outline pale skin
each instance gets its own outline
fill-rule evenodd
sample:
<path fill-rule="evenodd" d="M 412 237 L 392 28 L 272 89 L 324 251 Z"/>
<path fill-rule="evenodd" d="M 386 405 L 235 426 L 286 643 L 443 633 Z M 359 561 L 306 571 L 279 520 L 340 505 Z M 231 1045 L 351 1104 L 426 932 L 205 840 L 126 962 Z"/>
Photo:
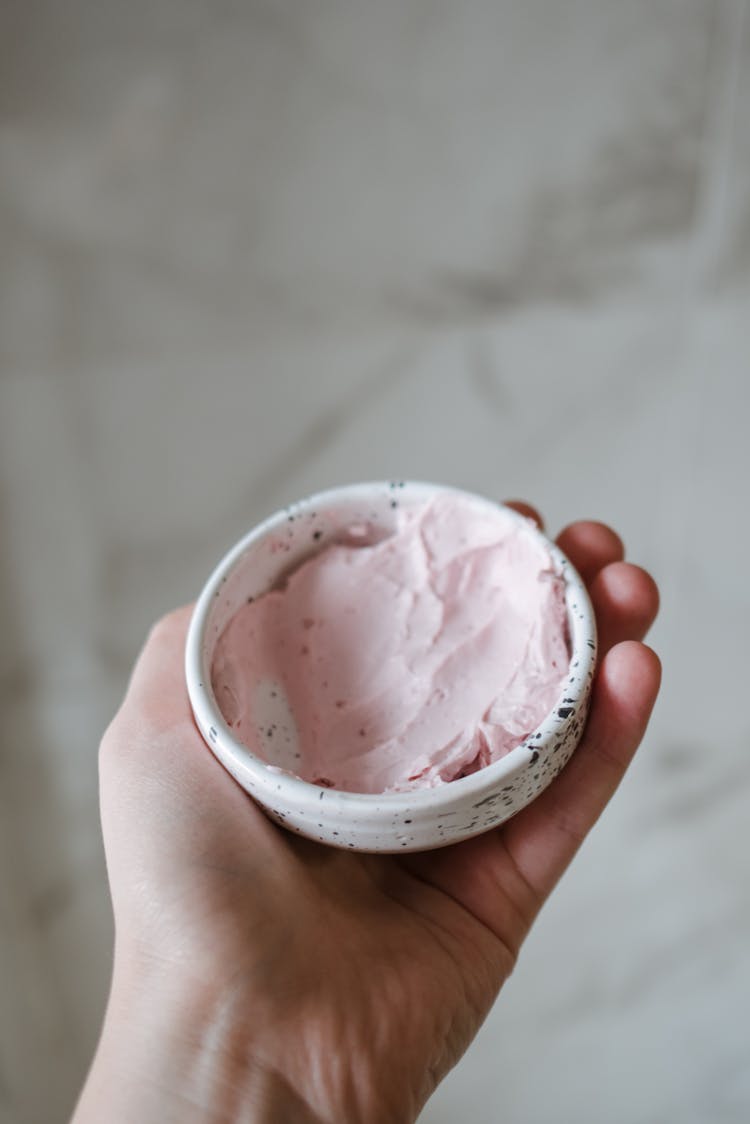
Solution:
<path fill-rule="evenodd" d="M 444 849 L 407 856 L 365 856 L 308 842 L 273 825 L 209 754 L 193 722 L 184 684 L 183 653 L 190 608 L 178 610 L 156 624 L 135 667 L 125 701 L 102 741 L 100 756 L 101 813 L 116 932 L 112 986 L 99 1045 L 74 1116 L 74 1124 L 205 1124 L 277 1122 L 288 1124 L 398 1124 L 413 1121 L 438 1083 L 467 1049 L 515 964 L 522 942 L 546 899 L 615 791 L 645 731 L 661 680 L 659 658 L 641 642 L 659 609 L 657 587 L 645 570 L 624 561 L 622 541 L 602 523 L 578 522 L 565 529 L 557 540 L 586 579 L 597 615 L 601 653 L 586 734 L 568 766 L 534 803 L 500 828 Z M 516 507 L 540 520 L 525 504 Z"/>

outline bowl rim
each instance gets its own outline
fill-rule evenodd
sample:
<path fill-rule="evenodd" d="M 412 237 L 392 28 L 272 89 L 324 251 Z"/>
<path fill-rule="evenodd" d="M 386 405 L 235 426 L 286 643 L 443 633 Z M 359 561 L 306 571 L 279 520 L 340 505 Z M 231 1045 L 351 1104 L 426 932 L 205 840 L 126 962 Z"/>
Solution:
<path fill-rule="evenodd" d="M 210 574 L 193 608 L 185 646 L 185 673 L 189 700 L 198 729 L 211 751 L 233 763 L 246 777 L 252 778 L 252 796 L 282 796 L 297 808 L 318 806 L 324 797 L 328 814 L 338 808 L 342 814 L 365 806 L 373 812 L 386 811 L 390 814 L 425 811 L 432 813 L 484 794 L 528 766 L 535 750 L 541 754 L 561 731 L 558 714 L 564 699 L 570 699 L 574 709 L 585 697 L 597 659 L 597 634 L 594 610 L 581 575 L 560 548 L 541 531 L 533 520 L 503 503 L 455 486 L 411 480 L 397 481 L 380 480 L 348 484 L 322 490 L 277 510 L 253 527 L 226 552 Z M 250 548 L 288 522 L 290 515 L 299 515 L 311 509 L 319 513 L 346 499 L 370 500 L 394 489 L 415 499 L 432 497 L 437 493 L 453 494 L 505 512 L 546 545 L 564 581 L 570 646 L 569 674 L 551 711 L 521 744 L 498 760 L 467 776 L 440 785 L 401 792 L 363 793 L 345 791 L 314 784 L 268 763 L 239 741 L 223 718 L 210 686 L 210 669 L 204 660 L 206 635 L 217 594 Z"/>

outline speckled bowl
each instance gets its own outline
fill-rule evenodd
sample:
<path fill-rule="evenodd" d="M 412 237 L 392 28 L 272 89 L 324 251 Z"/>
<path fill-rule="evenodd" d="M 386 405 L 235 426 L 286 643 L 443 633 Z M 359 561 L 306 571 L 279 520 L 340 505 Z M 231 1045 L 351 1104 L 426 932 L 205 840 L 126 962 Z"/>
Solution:
<path fill-rule="evenodd" d="M 238 741 L 222 716 L 211 687 L 210 669 L 217 639 L 236 610 L 250 598 L 266 593 L 282 577 L 352 524 L 366 522 L 393 531 L 398 507 L 418 507 L 438 491 L 457 491 L 425 483 L 379 482 L 341 487 L 312 496 L 270 517 L 250 532 L 221 561 L 205 585 L 194 610 L 186 646 L 187 685 L 196 723 L 215 756 L 273 820 L 294 832 L 333 846 L 371 852 L 396 852 L 437 848 L 475 835 L 502 823 L 529 803 L 553 780 L 573 753 L 584 728 L 596 655 L 595 617 L 582 580 L 566 557 L 545 538 L 565 582 L 571 653 L 569 676 L 551 713 L 523 743 L 501 759 L 471 775 L 434 788 L 407 792 L 373 795 L 338 791 L 309 783 L 269 765 Z M 498 504 L 468 493 L 459 493 L 477 505 L 496 508 Z M 520 514 L 509 512 L 533 534 L 541 535 Z"/>

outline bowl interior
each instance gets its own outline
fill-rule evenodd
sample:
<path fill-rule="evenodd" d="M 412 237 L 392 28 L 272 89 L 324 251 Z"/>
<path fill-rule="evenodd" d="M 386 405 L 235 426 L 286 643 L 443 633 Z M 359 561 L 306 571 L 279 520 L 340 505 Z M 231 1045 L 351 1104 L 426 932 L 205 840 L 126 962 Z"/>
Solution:
<path fill-rule="evenodd" d="M 200 638 L 201 686 L 208 698 L 214 729 L 219 724 L 223 741 L 238 744 L 230 728 L 224 723 L 211 684 L 211 668 L 216 644 L 226 625 L 242 605 L 272 589 L 305 560 L 330 543 L 340 541 L 344 533 L 351 542 L 352 528 L 361 543 L 373 542 L 388 536 L 396 530 L 399 510 L 420 507 L 438 490 L 450 492 L 454 490 L 421 483 L 387 482 L 349 486 L 313 496 L 279 512 L 255 528 L 223 559 L 206 585 L 195 614 L 203 620 Z M 263 764 L 294 773 L 299 753 L 294 718 L 278 685 L 268 681 L 260 699 L 262 719 L 258 740 L 252 750 Z M 593 658 L 593 618 L 586 593 L 580 579 L 563 555 L 553 547 L 552 552 L 565 577 L 572 675 L 562 694 L 573 697 L 578 685 L 584 686 Z M 516 750 L 481 772 L 510 770 Z M 496 510 L 498 505 L 482 498 L 461 492 L 462 501 Z M 531 534 L 537 533 L 522 516 L 503 508 L 510 518 L 520 521 Z M 481 784 L 480 773 L 449 785 Z M 262 736 L 265 726 L 278 732 L 274 739 Z M 349 794 L 361 799 L 365 794 Z"/>

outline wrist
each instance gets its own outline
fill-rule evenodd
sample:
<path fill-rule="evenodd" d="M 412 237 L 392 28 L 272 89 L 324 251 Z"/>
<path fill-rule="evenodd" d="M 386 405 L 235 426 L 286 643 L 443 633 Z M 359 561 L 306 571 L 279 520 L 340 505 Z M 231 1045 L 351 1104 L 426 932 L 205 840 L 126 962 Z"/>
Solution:
<path fill-rule="evenodd" d="M 251 1124 L 321 1124 L 328 1119 L 316 1114 L 289 1081 L 281 1069 L 258 1060 L 244 1022 L 238 1020 L 231 1001 L 203 980 L 153 961 L 149 964 L 115 969 L 99 1045 L 73 1118 L 73 1124 L 97 1124 L 105 1118 L 109 1124 L 125 1124 L 137 1120 L 142 1124 L 229 1124 L 242 1119 Z"/>

